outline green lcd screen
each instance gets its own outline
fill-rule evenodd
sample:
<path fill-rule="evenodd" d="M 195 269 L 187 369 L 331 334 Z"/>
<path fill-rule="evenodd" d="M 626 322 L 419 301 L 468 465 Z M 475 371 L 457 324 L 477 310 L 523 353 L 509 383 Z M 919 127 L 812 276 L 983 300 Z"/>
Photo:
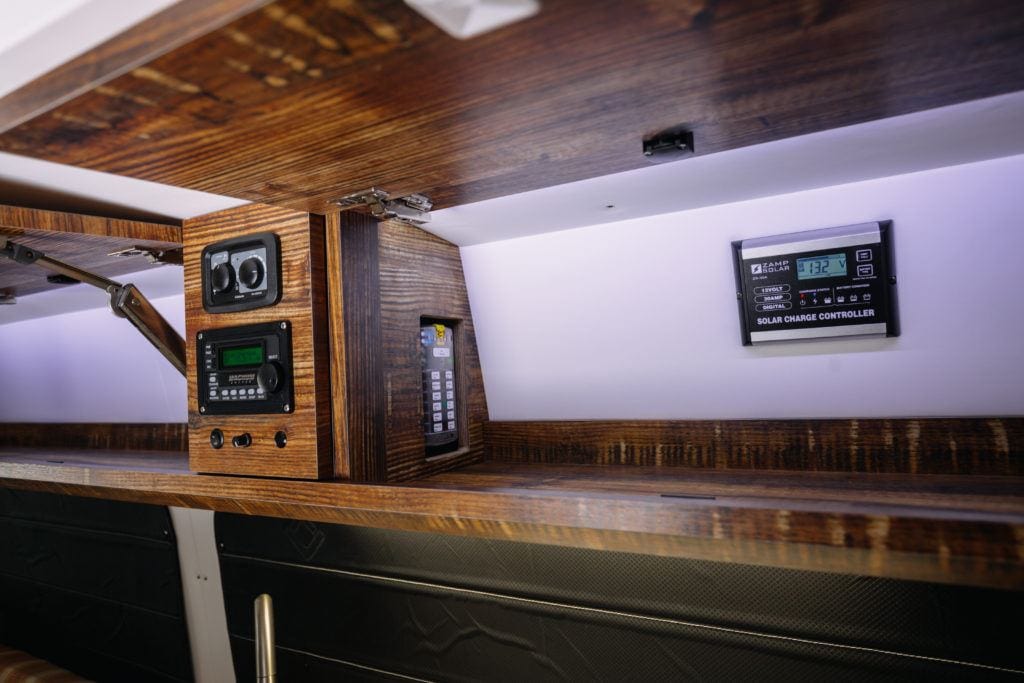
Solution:
<path fill-rule="evenodd" d="M 845 253 L 840 253 L 797 259 L 797 274 L 798 280 L 802 280 L 828 277 L 843 276 L 847 274 Z"/>
<path fill-rule="evenodd" d="M 220 366 L 224 368 L 248 366 L 257 366 L 262 364 L 264 359 L 263 349 L 262 345 L 256 345 L 235 347 L 222 349 L 220 352 Z"/>

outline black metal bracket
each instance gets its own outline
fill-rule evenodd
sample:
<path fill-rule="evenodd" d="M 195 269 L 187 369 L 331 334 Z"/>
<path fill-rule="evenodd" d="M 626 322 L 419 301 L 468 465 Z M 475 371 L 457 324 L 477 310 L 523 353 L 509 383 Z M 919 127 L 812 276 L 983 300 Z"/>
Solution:
<path fill-rule="evenodd" d="M 165 250 L 141 245 L 137 245 L 110 253 L 107 256 L 116 257 L 123 257 L 144 256 L 152 264 L 160 264 L 183 265 L 183 252 L 182 248 L 169 249 Z"/>
<path fill-rule="evenodd" d="M 43 254 L 39 251 L 4 239 L 0 246 L 0 256 L 8 258 L 22 264 L 31 264 L 38 260 Z"/>
<path fill-rule="evenodd" d="M 34 264 L 52 272 L 51 277 L 80 282 L 102 289 L 109 295 L 112 310 L 117 316 L 128 319 L 183 376 L 186 372 L 186 358 L 184 340 L 133 284 L 122 284 L 47 256 L 42 251 L 20 245 L 0 235 L 0 255 L 26 265 Z"/>
<path fill-rule="evenodd" d="M 694 154 L 694 139 L 692 131 L 679 127 L 663 131 L 643 140 L 643 154 L 650 161 L 654 163 L 662 163 L 686 158 Z"/>

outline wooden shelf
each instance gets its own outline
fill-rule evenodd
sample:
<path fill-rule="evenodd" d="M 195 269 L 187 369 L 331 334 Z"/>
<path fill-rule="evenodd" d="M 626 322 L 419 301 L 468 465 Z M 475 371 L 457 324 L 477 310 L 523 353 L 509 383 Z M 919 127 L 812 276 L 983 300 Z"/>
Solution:
<path fill-rule="evenodd" d="M 184 452 L 19 448 L 0 448 L 0 486 L 241 513 L 592 548 L 958 584 L 1019 589 L 1024 587 L 1024 488 L 1020 477 L 723 470 L 709 469 L 486 463 L 400 485 L 362 485 L 339 482 L 307 482 L 192 474 Z"/>
<path fill-rule="evenodd" d="M 0 236 L 8 237 L 19 244 L 36 249 L 51 257 L 109 278 L 161 266 L 141 257 L 123 258 L 109 256 L 113 252 L 139 246 L 161 251 L 169 251 L 181 248 L 181 228 L 176 225 L 117 219 L 79 214 L 0 205 Z M 21 296 L 69 286 L 49 283 L 46 277 L 52 273 L 41 268 L 6 263 L 0 271 L 0 292 Z"/>
<path fill-rule="evenodd" d="M 694 132 L 698 154 L 707 154 L 1021 90 L 1024 80 L 1019 64 L 1024 44 L 1024 15 L 1012 0 L 894 3 L 702 3 L 571 0 L 545 4 L 536 16 L 472 40 L 455 41 L 399 0 L 349 1 L 185 0 L 0 100 L 0 151 L 317 213 L 339 197 L 377 185 L 397 196 L 422 191 L 441 209 L 646 166 L 640 140 L 663 129 L 685 124 Z"/>

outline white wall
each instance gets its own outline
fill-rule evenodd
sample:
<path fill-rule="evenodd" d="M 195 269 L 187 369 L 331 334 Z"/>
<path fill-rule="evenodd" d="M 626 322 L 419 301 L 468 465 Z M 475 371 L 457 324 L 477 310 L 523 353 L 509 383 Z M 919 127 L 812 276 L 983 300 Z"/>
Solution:
<path fill-rule="evenodd" d="M 0 97 L 14 90 L 171 5 L 175 0 L 65 0 L 0 0 Z"/>
<path fill-rule="evenodd" d="M 491 416 L 495 419 L 833 417 L 1024 414 L 1024 155 L 921 173 L 463 248 L 462 254 L 477 331 Z M 735 239 L 880 219 L 894 219 L 903 337 L 892 339 L 793 343 L 754 348 L 740 346 L 730 247 Z M 117 319 L 104 307 L 0 325 L 0 421 L 184 422 L 187 418 L 185 380 L 125 321 Z M 181 333 L 185 325 L 183 296 L 156 298 L 153 302 Z"/>
<path fill-rule="evenodd" d="M 1024 415 L 1024 155 L 1008 158 L 610 224 L 465 247 L 462 252 L 492 419 L 709 418 Z M 903 336 L 894 339 L 794 342 L 755 348 L 741 346 L 730 249 L 732 240 L 885 219 L 893 219 Z"/>
<path fill-rule="evenodd" d="M 129 322 L 115 317 L 108 307 L 98 308 L 0 325 L 0 422 L 187 422 L 187 393 L 185 380 Z M 179 295 L 153 299 L 152 303 L 180 333 L 184 335 L 184 296 Z M 1 319 L 6 307 L 0 307 Z"/>

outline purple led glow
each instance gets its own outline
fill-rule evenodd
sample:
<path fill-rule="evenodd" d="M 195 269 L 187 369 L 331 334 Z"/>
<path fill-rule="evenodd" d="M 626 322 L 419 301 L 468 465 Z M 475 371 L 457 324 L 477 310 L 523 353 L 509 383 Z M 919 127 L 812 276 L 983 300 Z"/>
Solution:
<path fill-rule="evenodd" d="M 108 307 L 34 319 L 0 326 L 0 422 L 185 422 L 187 418 L 186 381 L 130 323 L 113 315 Z M 184 330 L 184 299 L 181 295 L 153 300 L 154 305 L 181 334 Z"/>
<path fill-rule="evenodd" d="M 1024 241 L 1019 219 L 1024 213 L 1024 155 L 623 222 L 464 247 L 462 251 L 491 419 L 650 419 L 1024 415 L 1024 299 L 1019 282 Z M 854 339 L 788 343 L 754 348 L 741 346 L 730 241 L 883 219 L 894 220 L 902 336 L 894 339 Z"/>

